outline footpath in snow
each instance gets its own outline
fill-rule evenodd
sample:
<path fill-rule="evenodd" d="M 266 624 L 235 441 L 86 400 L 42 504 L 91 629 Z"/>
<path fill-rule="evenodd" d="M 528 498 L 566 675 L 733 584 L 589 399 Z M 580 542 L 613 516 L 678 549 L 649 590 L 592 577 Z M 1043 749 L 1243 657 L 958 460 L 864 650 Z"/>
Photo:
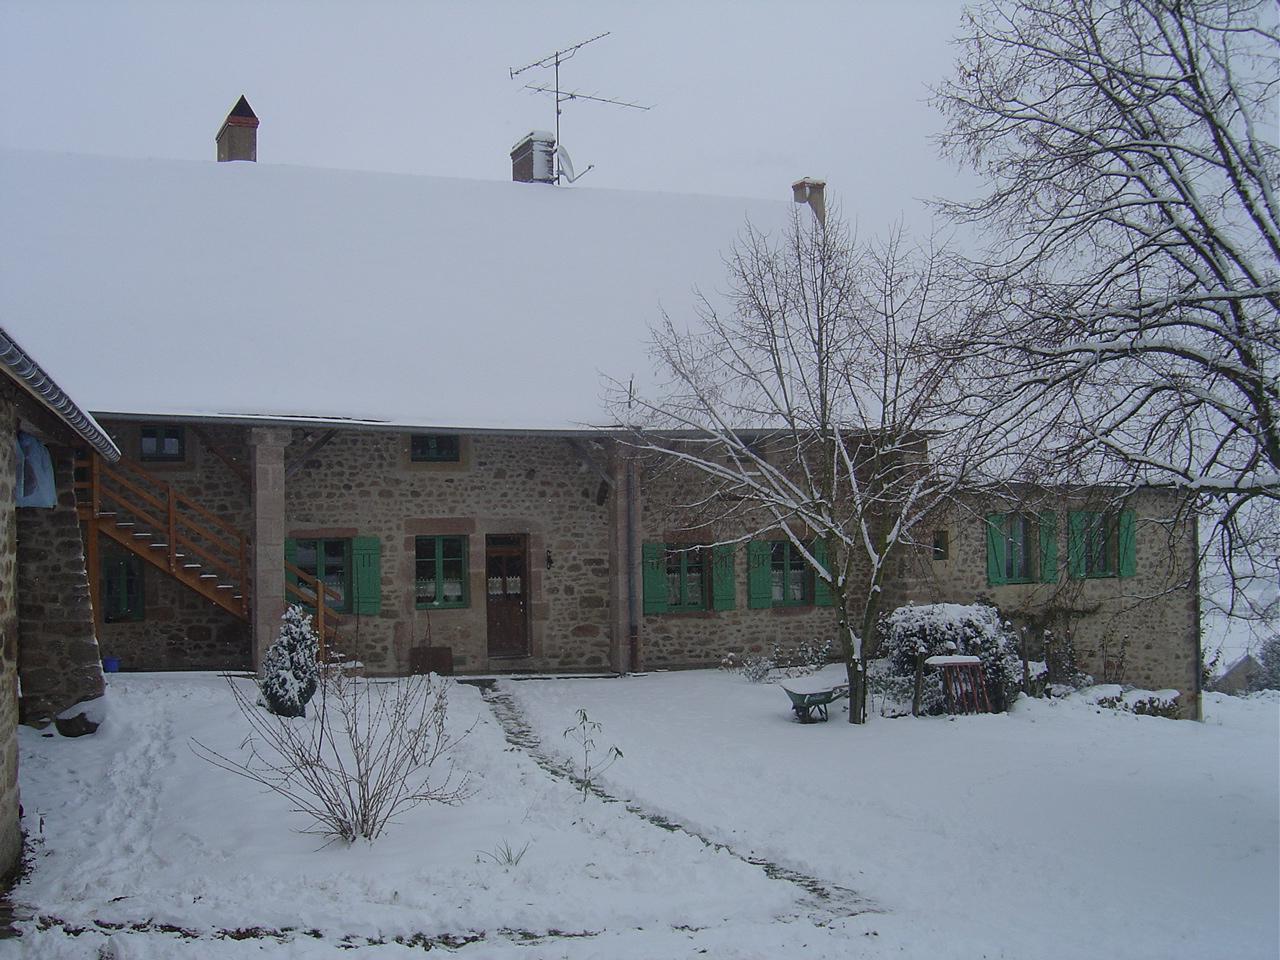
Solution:
<path fill-rule="evenodd" d="M 608 680 L 502 681 L 488 704 L 473 686 L 451 687 L 450 728 L 472 731 L 455 755 L 476 793 L 462 807 L 419 807 L 372 845 L 324 846 L 281 798 L 202 762 L 189 748 L 193 737 L 224 753 L 236 750 L 246 731 L 222 679 L 208 674 L 118 675 L 111 679 L 109 719 L 97 736 L 69 741 L 22 729 L 22 791 L 32 855 L 30 875 L 13 892 L 23 938 L 0 942 L 0 957 L 150 959 L 175 957 L 262 958 L 406 957 L 437 949 L 464 958 L 774 958 L 799 952 L 823 956 L 964 958 L 1091 957 L 1119 951 L 1124 957 L 1274 958 L 1277 944 L 1280 698 L 1207 697 L 1205 724 L 1131 716 L 1093 707 L 1081 700 L 1021 702 L 1009 716 L 884 720 L 852 729 L 834 707 L 830 724 L 796 724 L 783 691 L 713 670 Z M 565 772 L 576 758 L 564 733 L 582 708 L 597 723 L 598 757 L 613 744 L 624 752 L 585 799 Z M 526 851 L 517 865 L 494 862 L 503 847 Z"/>

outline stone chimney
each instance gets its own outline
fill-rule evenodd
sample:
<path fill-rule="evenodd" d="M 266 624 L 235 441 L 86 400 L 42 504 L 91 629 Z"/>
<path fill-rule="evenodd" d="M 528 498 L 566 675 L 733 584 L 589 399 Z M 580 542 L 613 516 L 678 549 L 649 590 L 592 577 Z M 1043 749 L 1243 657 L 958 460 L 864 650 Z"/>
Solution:
<path fill-rule="evenodd" d="M 216 137 L 218 162 L 241 160 L 256 161 L 257 131 L 259 121 L 243 94 L 226 118 Z"/>
<path fill-rule="evenodd" d="M 804 178 L 792 183 L 794 203 L 803 204 L 808 203 L 820 225 L 824 227 L 826 215 L 824 194 L 826 181 L 809 178 Z"/>
<path fill-rule="evenodd" d="M 552 133 L 544 131 L 533 131 L 516 143 L 511 152 L 513 182 L 554 183 L 556 179 L 554 169 L 555 138 Z"/>

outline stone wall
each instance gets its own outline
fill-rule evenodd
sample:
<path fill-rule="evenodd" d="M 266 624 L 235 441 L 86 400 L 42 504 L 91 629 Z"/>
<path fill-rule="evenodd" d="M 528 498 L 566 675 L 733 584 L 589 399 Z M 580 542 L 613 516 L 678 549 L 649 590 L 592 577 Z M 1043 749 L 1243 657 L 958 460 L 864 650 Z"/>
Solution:
<path fill-rule="evenodd" d="M 119 658 L 123 670 L 241 670 L 252 668 L 249 625 L 211 603 L 159 569 L 140 561 L 144 572 L 142 620 L 100 624 L 99 637 L 102 655 Z M 247 470 L 248 452 L 245 427 L 215 424 L 187 429 L 184 461 L 139 463 L 146 471 L 247 534 L 251 515 L 247 478 L 228 465 L 212 448 Z M 102 426 L 128 460 L 139 462 L 141 423 L 104 419 Z M 101 542 L 105 550 L 110 541 L 104 537 Z"/>
<path fill-rule="evenodd" d="M 252 666 L 249 626 L 157 568 L 143 562 L 143 616 L 141 620 L 104 623 L 99 628 L 101 653 L 105 657 L 119 658 L 121 670 L 249 670 Z"/>
<path fill-rule="evenodd" d="M 565 438 L 478 436 L 464 438 L 460 463 L 411 463 L 408 434 L 345 431 L 314 452 L 286 483 L 286 532 L 290 538 L 377 536 L 381 545 L 382 607 L 379 615 L 348 619 L 354 653 L 376 674 L 408 670 L 410 648 L 428 645 L 450 647 L 458 672 L 506 670 L 608 670 L 612 637 L 609 606 L 610 512 L 597 470 Z M 527 537 L 530 656 L 516 659 L 489 659 L 487 646 L 485 535 L 521 534 Z M 462 609 L 417 610 L 414 603 L 415 536 L 466 535 L 471 605 Z M 297 430 L 285 458 L 308 448 L 302 432 Z"/>
<path fill-rule="evenodd" d="M 1026 627 L 1033 654 L 1040 655 L 1038 641 L 1047 627 L 1059 640 L 1070 635 L 1079 667 L 1099 681 L 1115 680 L 1150 689 L 1178 689 L 1183 695 L 1183 711 L 1190 716 L 1198 712 L 1199 628 L 1195 583 L 1196 543 L 1193 525 L 1177 518 L 1178 502 L 1171 493 L 1147 489 L 1130 498 L 1123 506 L 1135 512 L 1135 575 L 1078 580 L 1068 576 L 1068 513 L 1072 510 L 1101 509 L 1108 504 L 1082 496 L 1042 496 L 1021 504 L 973 500 L 936 525 L 950 533 L 949 558 L 934 561 L 927 546 L 899 559 L 884 600 L 886 612 L 905 602 L 972 602 L 980 597 L 992 601 L 1017 628 Z M 1017 510 L 1056 510 L 1058 571 L 1052 583 L 990 584 L 987 579 L 985 514 Z"/>
<path fill-rule="evenodd" d="M 645 668 L 717 665 L 727 653 L 744 654 L 771 653 L 775 645 L 790 649 L 802 643 L 831 641 L 833 651 L 839 647 L 835 608 L 813 605 L 756 609 L 748 608 L 747 546 L 739 543 L 735 548 L 735 605 L 731 610 L 653 614 L 643 617 L 641 662 Z M 642 478 L 642 507 L 640 515 L 640 539 L 645 542 L 702 544 L 732 540 L 763 526 L 766 518 L 738 508 L 731 499 L 715 496 L 708 482 L 696 472 L 648 462 Z"/>
<path fill-rule="evenodd" d="M 17 509 L 17 574 L 19 630 L 19 667 L 22 691 L 22 723 L 45 723 L 70 706 L 102 696 L 104 688 L 74 490 L 72 450 L 49 445 L 54 464 L 58 500 L 54 509 L 24 508 Z"/>
<path fill-rule="evenodd" d="M 17 731 L 18 717 L 18 665 L 17 556 L 15 503 L 16 458 L 13 441 L 16 429 L 13 404 L 0 395 L 0 879 L 7 876 L 18 866 L 22 843 L 19 814 Z"/>

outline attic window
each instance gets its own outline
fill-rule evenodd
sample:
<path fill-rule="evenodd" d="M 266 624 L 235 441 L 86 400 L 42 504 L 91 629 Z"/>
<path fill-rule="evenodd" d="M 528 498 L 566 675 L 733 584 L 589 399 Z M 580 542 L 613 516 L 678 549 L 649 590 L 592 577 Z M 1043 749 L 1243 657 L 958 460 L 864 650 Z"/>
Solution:
<path fill-rule="evenodd" d="M 454 435 L 416 434 L 411 436 L 411 461 L 416 462 L 460 462 L 460 438 Z"/>
<path fill-rule="evenodd" d="M 180 426 L 145 426 L 141 428 L 140 457 L 143 461 L 161 461 L 176 462 L 185 460 L 185 443 L 184 428 Z"/>

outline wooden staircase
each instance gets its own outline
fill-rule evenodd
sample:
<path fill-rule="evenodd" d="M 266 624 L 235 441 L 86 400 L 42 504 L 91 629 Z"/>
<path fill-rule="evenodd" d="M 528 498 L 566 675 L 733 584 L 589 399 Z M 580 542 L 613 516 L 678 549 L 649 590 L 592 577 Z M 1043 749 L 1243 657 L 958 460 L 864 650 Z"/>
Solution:
<path fill-rule="evenodd" d="M 101 609 L 99 548 L 100 536 L 105 536 L 243 622 L 250 621 L 249 538 L 226 521 L 138 465 L 124 459 L 112 466 L 88 448 L 77 452 L 75 484 L 79 518 L 86 526 L 86 559 L 95 618 Z M 286 561 L 287 577 L 282 577 L 287 602 L 314 608 L 313 624 L 320 641 L 320 660 L 328 661 L 344 619 L 326 604 L 314 605 L 317 594 L 338 599 L 338 594 L 313 576 Z"/>

